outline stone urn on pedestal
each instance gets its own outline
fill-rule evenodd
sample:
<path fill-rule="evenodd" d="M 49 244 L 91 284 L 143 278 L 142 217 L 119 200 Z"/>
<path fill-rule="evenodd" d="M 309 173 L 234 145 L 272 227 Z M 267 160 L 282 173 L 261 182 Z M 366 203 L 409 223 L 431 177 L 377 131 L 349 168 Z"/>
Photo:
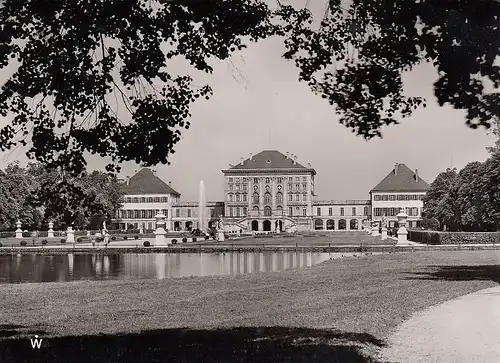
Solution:
<path fill-rule="evenodd" d="M 54 238 L 54 232 L 53 227 L 54 223 L 53 222 L 49 222 L 48 225 L 49 226 L 48 233 L 48 238 Z"/>
<path fill-rule="evenodd" d="M 407 242 L 407 236 L 408 232 L 406 228 L 406 225 L 408 216 L 403 208 L 401 208 L 400 212 L 397 216 L 398 220 L 399 228 L 397 232 L 398 236 L 398 240 L 397 245 L 406 244 Z"/>
<path fill-rule="evenodd" d="M 74 231 L 71 225 L 67 229 L 67 238 L 66 242 L 69 243 L 74 243 L 75 241 L 75 236 Z"/>
<path fill-rule="evenodd" d="M 372 226 L 372 236 L 375 237 L 379 236 L 380 235 L 379 232 L 379 224 L 378 222 L 374 222 Z"/>
<path fill-rule="evenodd" d="M 166 216 L 160 211 L 159 210 L 155 217 L 156 221 L 156 229 L 154 233 L 155 235 L 155 246 L 165 246 L 167 245 L 167 241 L 166 236 L 167 233 L 165 229 L 166 221 Z"/>
<path fill-rule="evenodd" d="M 17 228 L 15 232 L 16 234 L 16 238 L 19 239 L 23 238 L 22 233 L 24 232 L 21 230 L 21 226 L 22 224 L 19 220 L 16 222 L 16 226 Z"/>
<path fill-rule="evenodd" d="M 387 238 L 387 220 L 385 216 L 384 215 L 382 219 L 381 234 L 381 240 L 386 240 Z"/>

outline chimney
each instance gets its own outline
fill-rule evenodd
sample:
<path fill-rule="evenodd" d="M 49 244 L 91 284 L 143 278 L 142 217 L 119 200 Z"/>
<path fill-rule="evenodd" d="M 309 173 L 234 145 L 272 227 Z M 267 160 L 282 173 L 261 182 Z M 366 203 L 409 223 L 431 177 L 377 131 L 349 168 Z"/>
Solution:
<path fill-rule="evenodd" d="M 290 156 L 290 153 L 288 152 L 286 152 L 286 158 L 287 160 Z"/>
<path fill-rule="evenodd" d="M 397 174 L 399 163 L 396 163 L 395 166 L 394 170 L 394 174 L 397 175 Z"/>
<path fill-rule="evenodd" d="M 244 158 L 242 156 L 240 159 L 240 163 L 242 166 L 244 162 Z"/>
<path fill-rule="evenodd" d="M 308 163 L 308 168 L 312 168 L 312 167 L 311 163 Z"/>
<path fill-rule="evenodd" d="M 170 181 L 168 181 L 168 185 L 171 186 L 172 182 Z"/>
<path fill-rule="evenodd" d="M 416 169 L 415 172 L 415 176 L 416 182 L 420 182 L 419 181 L 418 169 Z"/>
<path fill-rule="evenodd" d="M 126 185 L 130 185 L 130 178 L 128 175 L 126 178 Z"/>
<path fill-rule="evenodd" d="M 293 154 L 291 155 L 293 164 L 296 164 L 296 158 Z"/>
<path fill-rule="evenodd" d="M 253 153 L 250 153 L 250 160 L 253 160 Z"/>

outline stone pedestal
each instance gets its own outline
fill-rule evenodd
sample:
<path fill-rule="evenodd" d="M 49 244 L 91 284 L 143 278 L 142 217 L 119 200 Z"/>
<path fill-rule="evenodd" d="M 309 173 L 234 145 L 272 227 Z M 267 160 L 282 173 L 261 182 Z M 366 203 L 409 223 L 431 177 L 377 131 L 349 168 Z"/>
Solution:
<path fill-rule="evenodd" d="M 403 244 L 407 244 L 407 236 L 408 232 L 406 228 L 406 225 L 408 216 L 402 208 L 400 212 L 397 216 L 399 225 L 400 226 L 397 233 L 398 233 L 398 240 L 397 245 Z"/>
<path fill-rule="evenodd" d="M 156 221 L 156 229 L 154 233 L 155 235 L 155 246 L 165 246 L 167 245 L 167 241 L 166 236 L 167 233 L 165 229 L 166 217 L 164 214 L 159 211 L 155 217 Z"/>
<path fill-rule="evenodd" d="M 376 237 L 380 235 L 379 232 L 379 227 L 377 223 L 375 223 L 372 227 L 372 236 Z"/>
<path fill-rule="evenodd" d="M 217 239 L 220 243 L 221 242 L 225 240 L 224 234 L 224 231 L 223 230 L 219 230 L 218 232 L 217 230 Z"/>
<path fill-rule="evenodd" d="M 54 238 L 53 223 L 54 222 L 49 222 L 48 227 L 49 225 L 48 234 L 48 238 Z"/>
<path fill-rule="evenodd" d="M 22 224 L 18 219 L 18 222 L 16 222 L 16 226 L 17 228 L 15 232 L 16 234 L 16 238 L 19 239 L 23 238 L 22 233 L 24 232 L 21 230 L 21 226 Z"/>
<path fill-rule="evenodd" d="M 381 236 L 381 240 L 386 240 L 387 238 L 387 229 L 386 227 L 382 227 Z"/>
<path fill-rule="evenodd" d="M 66 242 L 69 243 L 74 243 L 75 241 L 74 231 L 72 227 L 68 227 L 67 231 L 67 235 Z"/>

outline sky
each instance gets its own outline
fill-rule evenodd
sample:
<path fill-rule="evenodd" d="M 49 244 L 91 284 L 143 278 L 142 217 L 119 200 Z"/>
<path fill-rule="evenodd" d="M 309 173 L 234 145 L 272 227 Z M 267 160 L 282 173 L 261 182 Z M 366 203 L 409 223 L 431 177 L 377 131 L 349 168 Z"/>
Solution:
<path fill-rule="evenodd" d="M 271 149 L 295 154 L 302 165 L 312 164 L 316 171 L 315 188 L 317 199 L 368 199 L 368 192 L 393 169 L 394 163 L 403 163 L 413 170 L 418 169 L 421 177 L 429 183 L 442 171 L 449 167 L 461 168 L 471 161 L 483 161 L 489 156 L 485 148 L 495 143 L 492 135 L 483 129 L 471 130 L 465 124 L 464 112 L 455 110 L 449 106 L 439 107 L 431 89 L 438 75 L 431 65 L 421 65 L 404 76 L 405 93 L 426 97 L 428 107 L 419 109 L 400 124 L 383 128 L 383 139 L 365 140 L 340 124 L 333 108 L 327 102 L 311 92 L 307 84 L 298 81 L 298 70 L 292 63 L 281 58 L 284 48 L 279 37 L 252 44 L 246 49 L 233 55 L 230 61 L 213 61 L 214 71 L 211 76 L 192 71 L 185 63 L 178 61 L 173 66 L 178 73 L 191 73 L 197 84 L 209 83 L 215 94 L 208 100 L 199 100 L 192 107 L 191 128 L 185 131 L 170 160 L 171 164 L 153 167 L 164 181 L 170 181 L 184 201 L 198 201 L 199 180 L 204 180 L 207 201 L 223 200 L 224 179 L 221 170 L 239 162 L 241 157 L 248 158 L 249 154 Z M 13 152 L 0 153 L 0 168 L 15 160 L 26 163 L 25 150 L 19 149 Z M 88 157 L 89 170 L 103 170 L 107 162 L 98 157 Z M 133 163 L 124 163 L 119 177 L 131 176 L 141 167 Z M 7 78 L 0 70 L 0 84 Z M 324 9 L 324 5 L 318 3 L 315 12 Z M 5 120 L 0 119 L 0 127 L 5 125 Z"/>

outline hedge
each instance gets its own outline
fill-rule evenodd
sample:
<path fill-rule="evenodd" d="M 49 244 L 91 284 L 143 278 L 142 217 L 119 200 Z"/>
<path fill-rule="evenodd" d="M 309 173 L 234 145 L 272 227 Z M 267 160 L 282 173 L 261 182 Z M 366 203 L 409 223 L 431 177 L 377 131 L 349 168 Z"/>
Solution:
<path fill-rule="evenodd" d="M 408 230 L 408 240 L 420 243 L 437 245 L 454 244 L 491 244 L 500 243 L 500 232 L 447 232 L 437 231 L 415 230 Z"/>

